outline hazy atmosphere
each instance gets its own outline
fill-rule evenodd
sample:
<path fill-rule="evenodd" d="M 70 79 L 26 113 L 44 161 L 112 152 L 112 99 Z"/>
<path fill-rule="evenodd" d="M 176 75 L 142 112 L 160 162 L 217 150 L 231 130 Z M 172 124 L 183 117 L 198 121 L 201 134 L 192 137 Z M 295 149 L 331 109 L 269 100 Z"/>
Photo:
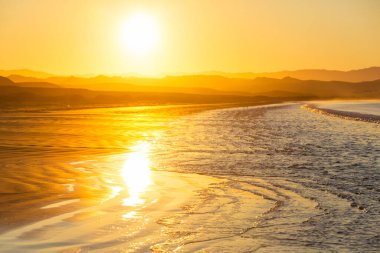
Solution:
<path fill-rule="evenodd" d="M 97 0 L 85 1 L 16 0 L 12 1 L 0 0 L 0 53 L 1 57 L 0 69 L 20 69 L 31 68 L 61 75 L 84 74 L 119 74 L 138 73 L 146 75 L 159 75 L 193 73 L 209 71 L 244 72 L 267 72 L 313 68 L 348 70 L 380 65 L 379 55 L 380 33 L 375 32 L 378 28 L 380 21 L 380 2 L 376 0 L 332 0 L 309 1 L 296 0 L 258 1 L 200 1 L 196 0 L 172 1 L 124 1 L 120 0 L 106 1 Z M 122 38 L 127 33 L 125 25 L 137 16 L 142 17 L 143 26 L 148 28 L 148 36 L 153 38 L 148 52 L 142 53 L 130 48 Z"/>
<path fill-rule="evenodd" d="M 47 0 L 0 0 L 0 253 L 148 253 L 204 253 L 291 252 L 299 253 L 332 252 L 380 252 L 380 0 L 265 0 L 205 1 Z"/>

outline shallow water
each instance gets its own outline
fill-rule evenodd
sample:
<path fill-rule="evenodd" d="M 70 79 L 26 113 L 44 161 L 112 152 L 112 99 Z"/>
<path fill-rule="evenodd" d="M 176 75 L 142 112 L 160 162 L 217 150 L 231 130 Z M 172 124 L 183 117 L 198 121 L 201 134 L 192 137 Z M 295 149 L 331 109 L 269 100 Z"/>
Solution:
<path fill-rule="evenodd" d="M 340 111 L 357 113 L 361 114 L 372 115 L 380 116 L 380 103 L 375 101 L 356 102 L 354 101 L 348 101 L 344 102 L 337 102 L 323 103 L 318 106 L 321 108 L 323 108 L 336 110 Z"/>
<path fill-rule="evenodd" d="M 309 103 L 305 105 L 305 108 L 315 112 L 332 116 L 340 117 L 340 118 L 353 120 L 360 121 L 372 122 L 373 123 L 380 124 L 380 103 L 375 101 L 360 101 L 362 102 L 354 101 L 346 101 L 344 102 L 319 102 Z"/>
<path fill-rule="evenodd" d="M 210 252 L 327 252 L 332 251 L 363 252 L 377 252 L 380 248 L 380 124 L 349 120 L 316 113 L 302 108 L 302 104 L 220 109 L 188 114 L 199 109 L 183 107 L 99 109 L 50 113 L 6 114 L 0 116 L 0 161 L 2 174 L 0 204 L 0 252 L 145 252 L 193 252 L 199 250 Z M 129 166 L 139 168 L 138 173 L 128 171 Z M 158 171 L 171 171 L 183 174 L 172 174 Z M 192 173 L 205 174 L 205 178 Z"/>
<path fill-rule="evenodd" d="M 161 145 L 168 145 L 157 151 L 158 168 L 186 172 L 195 172 L 229 178 L 229 187 L 243 190 L 253 195 L 258 195 L 272 202 L 273 207 L 256 217 L 251 215 L 248 223 L 246 217 L 235 219 L 234 214 L 245 208 L 247 203 L 243 201 L 231 202 L 231 211 L 219 220 L 226 220 L 220 226 L 230 228 L 230 221 L 238 226 L 227 233 L 222 229 L 211 224 L 205 229 L 204 234 L 216 239 L 214 247 L 234 251 L 241 246 L 241 252 L 257 249 L 264 251 L 331 251 L 374 252 L 380 250 L 380 125 L 371 123 L 348 120 L 310 112 L 296 105 L 274 107 L 238 108 L 204 112 L 195 116 L 185 118 L 168 132 L 160 141 Z M 225 246 L 216 238 L 225 238 L 236 242 Z M 201 225 L 202 221 L 193 225 L 193 229 Z M 226 189 L 223 184 L 218 191 Z"/>

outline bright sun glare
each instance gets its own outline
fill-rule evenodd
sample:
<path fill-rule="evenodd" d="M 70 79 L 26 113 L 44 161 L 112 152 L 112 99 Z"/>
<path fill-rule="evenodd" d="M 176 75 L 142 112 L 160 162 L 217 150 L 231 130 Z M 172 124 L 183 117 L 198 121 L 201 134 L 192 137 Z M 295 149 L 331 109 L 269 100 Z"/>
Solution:
<path fill-rule="evenodd" d="M 122 24 L 120 34 L 121 32 L 121 39 L 122 47 L 130 53 L 136 56 L 142 56 L 146 55 L 150 53 L 154 50 L 158 43 L 159 39 L 159 30 L 158 25 L 155 19 L 151 16 L 147 14 L 143 13 L 137 13 L 130 16 L 126 22 Z"/>
<path fill-rule="evenodd" d="M 127 154 L 127 158 L 121 173 L 127 187 L 129 195 L 129 198 L 123 199 L 123 205 L 128 206 L 134 206 L 140 204 L 144 202 L 140 195 L 144 192 L 151 183 L 150 175 L 151 175 L 149 154 L 150 144 L 146 142 L 140 144 L 133 147 L 132 150 L 133 152 Z"/>

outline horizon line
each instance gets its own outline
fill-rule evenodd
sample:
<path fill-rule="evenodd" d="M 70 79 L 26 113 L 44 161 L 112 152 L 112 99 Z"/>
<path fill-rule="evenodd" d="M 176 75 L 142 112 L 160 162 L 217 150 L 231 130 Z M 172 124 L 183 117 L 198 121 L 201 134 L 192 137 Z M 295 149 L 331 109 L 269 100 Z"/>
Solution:
<path fill-rule="evenodd" d="M 27 68 L 7 69 L 0 69 L 0 71 L 12 72 L 21 71 L 29 71 L 49 76 L 41 78 L 42 79 L 53 77 L 77 77 L 82 78 L 107 77 L 119 77 L 126 78 L 124 77 L 145 78 L 160 78 L 182 76 L 192 76 L 196 75 L 209 76 L 223 76 L 223 74 L 230 74 L 234 75 L 243 74 L 269 74 L 285 72 L 308 71 L 326 71 L 349 72 L 369 69 L 376 68 L 380 68 L 380 65 L 374 65 L 372 66 L 358 68 L 342 70 L 337 69 L 319 68 L 311 68 L 291 69 L 293 70 L 287 69 L 275 71 L 261 71 L 263 72 L 246 71 L 232 72 L 220 70 L 213 70 L 194 72 L 179 72 L 156 74 L 147 74 L 135 72 L 117 73 L 93 73 L 81 74 L 77 73 L 71 74 L 56 74 L 48 71 L 31 69 Z M 39 78 L 34 76 L 23 76 L 26 77 L 32 77 Z"/>

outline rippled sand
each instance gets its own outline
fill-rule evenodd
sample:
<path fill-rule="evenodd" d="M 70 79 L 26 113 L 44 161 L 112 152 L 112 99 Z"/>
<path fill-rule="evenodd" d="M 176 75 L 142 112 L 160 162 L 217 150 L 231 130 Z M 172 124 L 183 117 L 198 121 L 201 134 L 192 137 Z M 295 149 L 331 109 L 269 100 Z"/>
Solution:
<path fill-rule="evenodd" d="M 148 252 L 152 246 L 171 238 L 162 229 L 161 222 L 170 223 L 170 218 L 185 211 L 183 209 L 187 203 L 194 201 L 196 191 L 204 189 L 209 185 L 218 181 L 210 177 L 187 174 L 179 174 L 168 172 L 152 172 L 151 177 L 151 184 L 142 190 L 137 196 L 131 195 L 129 191 L 122 186 L 115 186 L 109 194 L 102 199 L 89 201 L 84 198 L 80 198 L 60 201 L 41 207 L 39 211 L 34 213 L 27 212 L 38 217 L 29 217 L 36 221 L 9 231 L 2 234 L 0 238 L 1 252 L 88 252 Z M 182 221 L 186 222 L 187 217 L 183 217 Z"/>
<path fill-rule="evenodd" d="M 176 106 L 97 109 L 38 113 L 7 113 L 0 115 L 0 160 L 2 177 L 0 187 L 0 252 L 29 252 L 58 251 L 62 249 L 80 246 L 84 248 L 103 240 L 104 246 L 91 246 L 91 248 L 113 248 L 124 249 L 141 242 L 140 247 L 146 249 L 149 245 L 143 245 L 143 240 L 133 243 L 131 238 L 143 237 L 139 235 L 133 237 L 130 233 L 139 233 L 148 234 L 152 241 L 157 220 L 174 211 L 179 211 L 181 207 L 189 198 L 194 196 L 194 191 L 201 189 L 213 181 L 208 178 L 194 175 L 178 175 L 174 173 L 155 172 L 150 162 L 150 148 L 163 130 L 167 128 L 167 122 L 179 116 L 214 107 L 201 106 Z M 128 239 L 128 245 L 118 242 L 122 226 Z"/>
<path fill-rule="evenodd" d="M 212 110 L 207 106 L 175 106 L 96 109 L 40 113 L 9 113 L 0 115 L 0 162 L 2 175 L 0 189 L 0 252 L 253 252 L 324 252 L 328 251 L 375 252 L 380 248 L 380 210 L 379 199 L 380 159 L 379 124 L 348 120 L 305 110 L 302 103 Z"/>

